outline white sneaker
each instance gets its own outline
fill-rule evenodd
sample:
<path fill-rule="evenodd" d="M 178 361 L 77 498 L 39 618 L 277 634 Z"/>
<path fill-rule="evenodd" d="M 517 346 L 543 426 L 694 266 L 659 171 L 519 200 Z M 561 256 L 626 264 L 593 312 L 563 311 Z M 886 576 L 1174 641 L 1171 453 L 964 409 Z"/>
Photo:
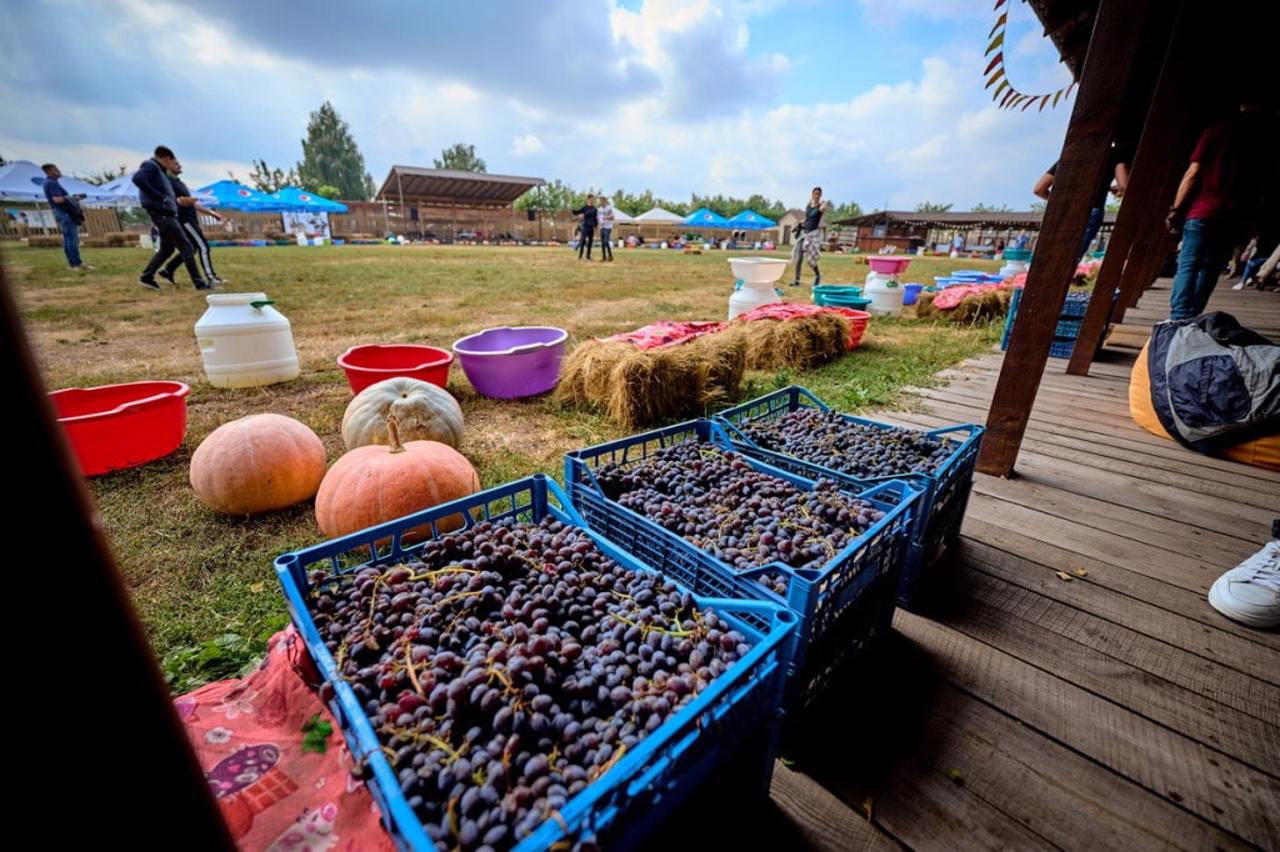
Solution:
<path fill-rule="evenodd" d="M 1258 628 L 1272 628 L 1280 626 L 1280 540 L 1273 540 L 1238 566 L 1228 571 L 1215 581 L 1208 594 L 1208 603 L 1225 616 L 1248 626 Z"/>
<path fill-rule="evenodd" d="M 1231 289 L 1235 291 L 1239 291 L 1244 289 L 1245 285 L 1244 281 L 1242 280 L 1232 286 Z"/>

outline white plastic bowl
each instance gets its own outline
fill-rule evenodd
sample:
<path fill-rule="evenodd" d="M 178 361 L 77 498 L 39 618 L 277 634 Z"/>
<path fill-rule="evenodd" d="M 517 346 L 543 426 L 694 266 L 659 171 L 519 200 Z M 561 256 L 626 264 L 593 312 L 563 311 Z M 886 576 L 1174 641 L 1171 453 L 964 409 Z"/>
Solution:
<path fill-rule="evenodd" d="M 789 264 L 788 260 L 777 258 L 739 257 L 728 259 L 733 274 L 736 280 L 741 280 L 747 285 L 767 285 L 776 282 L 783 274 Z"/>

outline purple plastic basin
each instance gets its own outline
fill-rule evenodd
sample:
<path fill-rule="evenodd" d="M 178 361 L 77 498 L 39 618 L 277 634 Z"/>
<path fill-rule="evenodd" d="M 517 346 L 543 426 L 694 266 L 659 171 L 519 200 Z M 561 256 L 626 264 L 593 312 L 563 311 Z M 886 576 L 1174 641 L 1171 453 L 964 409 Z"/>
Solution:
<path fill-rule="evenodd" d="M 489 398 L 510 399 L 535 395 L 551 390 L 558 380 L 567 332 L 561 328 L 529 326 L 491 328 L 456 341 L 452 346 L 462 370 L 477 392 Z"/>

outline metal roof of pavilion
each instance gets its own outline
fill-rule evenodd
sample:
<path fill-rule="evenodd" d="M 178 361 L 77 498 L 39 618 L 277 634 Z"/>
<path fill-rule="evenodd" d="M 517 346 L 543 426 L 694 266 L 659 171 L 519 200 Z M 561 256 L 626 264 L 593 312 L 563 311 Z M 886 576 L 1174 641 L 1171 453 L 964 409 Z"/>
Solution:
<path fill-rule="evenodd" d="M 508 205 L 529 190 L 545 183 L 542 178 L 489 174 L 466 171 L 422 168 L 396 165 L 391 168 L 376 197 L 378 201 L 419 203 L 432 202 Z"/>

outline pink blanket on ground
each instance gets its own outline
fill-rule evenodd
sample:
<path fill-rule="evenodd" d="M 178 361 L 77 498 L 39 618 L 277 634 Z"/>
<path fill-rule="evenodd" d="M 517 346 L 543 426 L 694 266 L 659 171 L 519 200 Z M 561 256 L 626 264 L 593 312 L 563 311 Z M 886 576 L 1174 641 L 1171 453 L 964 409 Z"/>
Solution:
<path fill-rule="evenodd" d="M 268 655 L 260 667 L 245 678 L 211 683 L 181 697 L 174 702 L 232 834 L 241 849 L 274 852 L 390 852 L 395 848 L 380 821 L 379 813 L 367 788 L 349 774 L 353 761 L 335 721 L 309 684 L 320 681 L 301 639 L 291 626 L 270 639 Z M 332 728 L 328 734 L 312 723 L 316 719 Z"/>
<path fill-rule="evenodd" d="M 731 322 L 684 322 L 660 321 L 630 332 L 622 333 L 599 339 L 603 342 L 629 342 L 642 351 L 686 343 L 698 337 L 726 330 Z M 850 319 L 866 319 L 867 314 L 847 309 L 783 302 L 777 302 L 764 305 L 738 316 L 734 321 L 748 322 L 763 320 L 787 320 L 823 312 L 836 313 Z"/>
<path fill-rule="evenodd" d="M 999 290 L 1011 285 L 1007 282 L 998 283 L 952 286 L 938 292 L 934 297 L 933 306 L 940 310 L 954 309 L 969 295 L 981 295 L 994 290 Z"/>

